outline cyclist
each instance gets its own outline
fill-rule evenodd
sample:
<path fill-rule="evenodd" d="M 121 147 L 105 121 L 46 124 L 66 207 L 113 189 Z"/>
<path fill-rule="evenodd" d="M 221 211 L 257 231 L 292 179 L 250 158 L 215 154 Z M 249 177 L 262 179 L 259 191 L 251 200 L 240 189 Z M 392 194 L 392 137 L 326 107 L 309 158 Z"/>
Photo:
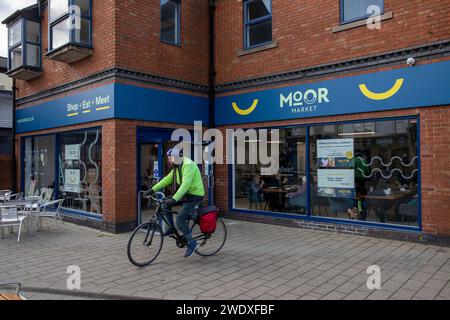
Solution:
<path fill-rule="evenodd" d="M 174 147 L 167 152 L 168 160 L 172 168 L 169 174 L 147 192 L 146 195 L 151 195 L 173 183 L 174 191 L 177 185 L 180 185 L 174 195 L 164 200 L 164 204 L 170 209 L 178 203 L 182 203 L 182 206 L 176 217 L 176 223 L 178 227 L 183 234 L 187 241 L 187 249 L 184 257 L 189 257 L 198 249 L 199 245 L 192 237 L 188 222 L 195 209 L 200 205 L 203 200 L 205 194 L 203 182 L 200 171 L 196 163 L 187 157 L 183 157 L 183 151 Z M 166 236 L 174 233 L 174 229 L 170 228 L 164 235 Z M 172 221 L 171 216 L 168 221 Z"/>

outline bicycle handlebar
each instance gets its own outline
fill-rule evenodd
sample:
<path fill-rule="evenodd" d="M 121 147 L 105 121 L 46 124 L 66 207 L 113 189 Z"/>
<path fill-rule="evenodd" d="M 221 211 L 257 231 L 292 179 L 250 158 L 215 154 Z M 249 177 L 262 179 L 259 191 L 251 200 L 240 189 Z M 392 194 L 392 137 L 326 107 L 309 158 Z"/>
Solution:
<path fill-rule="evenodd" d="M 165 198 L 166 198 L 164 193 L 160 192 L 157 192 L 154 194 L 162 196 L 160 198 L 159 200 L 158 198 L 151 195 L 145 197 L 145 198 L 150 199 L 160 204 L 162 204 L 164 202 Z"/>

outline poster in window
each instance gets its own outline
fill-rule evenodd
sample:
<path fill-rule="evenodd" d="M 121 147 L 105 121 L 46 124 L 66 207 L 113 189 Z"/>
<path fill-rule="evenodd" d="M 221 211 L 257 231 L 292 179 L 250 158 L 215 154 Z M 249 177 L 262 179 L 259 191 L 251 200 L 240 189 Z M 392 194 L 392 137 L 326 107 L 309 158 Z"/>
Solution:
<path fill-rule="evenodd" d="M 318 196 L 324 197 L 343 198 L 355 198 L 355 173 L 353 169 L 318 169 Z"/>
<path fill-rule="evenodd" d="M 78 144 L 74 144 L 76 145 L 65 145 L 65 160 L 79 160 L 80 158 L 80 145 Z"/>
<path fill-rule="evenodd" d="M 351 165 L 351 160 L 354 155 L 354 139 L 326 139 L 324 140 L 317 140 L 317 164 L 319 168 L 349 168 Z"/>
<path fill-rule="evenodd" d="M 66 169 L 65 172 L 65 180 L 64 191 L 68 192 L 79 193 L 80 191 L 80 170 L 78 169 Z"/>

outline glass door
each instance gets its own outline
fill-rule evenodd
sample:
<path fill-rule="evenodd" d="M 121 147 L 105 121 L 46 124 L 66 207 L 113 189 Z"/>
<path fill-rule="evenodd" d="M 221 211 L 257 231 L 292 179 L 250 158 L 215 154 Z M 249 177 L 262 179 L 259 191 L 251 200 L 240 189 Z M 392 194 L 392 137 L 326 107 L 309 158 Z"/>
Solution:
<path fill-rule="evenodd" d="M 153 211 L 149 206 L 148 200 L 142 197 L 143 193 L 148 190 L 163 177 L 163 152 L 162 143 L 146 143 L 140 145 L 140 154 L 139 179 L 139 188 L 140 210 L 138 210 L 138 222 L 141 223 L 147 220 Z"/>

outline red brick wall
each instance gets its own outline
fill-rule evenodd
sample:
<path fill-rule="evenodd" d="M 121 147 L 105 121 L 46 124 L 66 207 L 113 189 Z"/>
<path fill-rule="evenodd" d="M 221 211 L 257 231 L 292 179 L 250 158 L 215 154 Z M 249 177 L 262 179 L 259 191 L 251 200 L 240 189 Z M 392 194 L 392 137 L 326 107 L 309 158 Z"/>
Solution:
<path fill-rule="evenodd" d="M 339 0 L 307 0 L 303 1 L 279 0 L 272 0 L 273 10 L 273 39 L 279 43 L 277 48 L 267 50 L 238 57 L 238 52 L 243 49 L 243 0 L 218 1 L 216 28 L 217 83 L 221 83 L 292 70 L 395 50 L 450 38 L 450 6 L 448 0 L 421 1 L 417 0 L 385 0 L 385 12 L 393 11 L 393 19 L 382 21 L 381 30 L 369 30 L 364 26 L 336 33 L 332 33 L 332 28 L 339 25 Z"/>
<path fill-rule="evenodd" d="M 248 128 L 317 123 L 352 120 L 358 120 L 413 115 L 420 115 L 420 133 L 422 194 L 422 220 L 424 233 L 450 237 L 450 218 L 448 214 L 450 207 L 450 106 L 435 107 L 390 111 L 361 114 L 336 116 L 318 118 L 277 121 L 253 124 L 241 125 L 240 128 Z M 226 210 L 228 209 L 228 197 L 232 196 L 228 190 L 229 183 L 227 165 L 216 165 L 215 173 L 216 199 L 218 206 Z M 224 134 L 226 128 L 222 126 L 221 130 Z"/>
<path fill-rule="evenodd" d="M 93 2 L 93 32 L 92 36 L 93 44 L 93 52 L 92 56 L 72 64 L 67 64 L 46 58 L 45 55 L 48 49 L 48 14 L 47 7 L 44 8 L 43 14 L 44 16 L 41 23 L 42 39 L 42 73 L 39 77 L 29 81 L 17 81 L 18 90 L 17 95 L 19 98 L 33 94 L 70 82 L 111 67 L 115 65 L 115 33 L 114 29 L 115 21 L 114 7 L 116 0 L 97 0 Z"/>
<path fill-rule="evenodd" d="M 116 8 L 116 58 L 117 66 L 127 68 L 206 85 L 208 84 L 208 58 L 209 54 L 208 43 L 209 18 L 208 11 L 209 1 L 189 0 L 181 0 L 181 46 L 174 46 L 160 41 L 160 1 L 150 0 L 143 0 L 139 1 L 116 1 Z"/>
<path fill-rule="evenodd" d="M 94 0 L 93 5 L 93 55 L 74 64 L 67 64 L 49 59 L 45 57 L 48 46 L 48 12 L 45 8 L 41 27 L 42 31 L 42 75 L 30 81 L 18 81 L 18 98 L 28 96 L 90 75 L 115 66 L 206 85 L 208 80 L 208 1 L 187 0 L 182 2 L 181 31 L 181 46 L 174 46 L 160 42 L 160 2 L 153 0 L 127 1 L 110 0 Z"/>
<path fill-rule="evenodd" d="M 0 190 L 11 190 L 12 186 L 12 179 L 13 177 L 11 169 L 12 169 L 12 160 L 10 156 L 1 156 L 0 154 Z"/>

